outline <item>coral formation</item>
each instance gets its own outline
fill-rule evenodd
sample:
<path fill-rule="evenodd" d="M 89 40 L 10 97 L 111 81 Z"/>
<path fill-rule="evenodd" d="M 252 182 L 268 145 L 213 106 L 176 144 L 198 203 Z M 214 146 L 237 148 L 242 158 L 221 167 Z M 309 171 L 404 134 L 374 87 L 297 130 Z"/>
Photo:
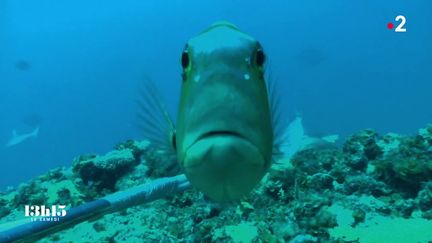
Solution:
<path fill-rule="evenodd" d="M 419 242 L 432 241 L 432 236 L 428 230 L 432 228 L 432 124 L 412 136 L 403 136 L 391 133 L 382 136 L 370 129 L 359 132 L 348 137 L 341 148 L 333 147 L 308 147 L 294 154 L 291 160 L 273 166 L 257 188 L 247 197 L 237 202 L 222 205 L 213 203 L 199 192 L 193 189 L 149 204 L 106 215 L 91 222 L 86 222 L 44 238 L 40 242 L 61 241 L 120 241 L 207 242 L 211 241 L 256 242 L 381 242 L 402 242 L 407 239 Z M 130 140 L 116 146 L 114 150 L 104 155 L 81 156 L 74 160 L 72 167 L 55 169 L 13 190 L 0 194 L 0 224 L 18 219 L 23 215 L 24 205 L 65 204 L 71 207 L 82 204 L 114 192 L 147 182 L 156 178 L 180 173 L 181 169 L 168 154 L 158 150 L 146 141 L 136 141 Z M 404 229 L 409 229 L 416 232 L 408 232 Z"/>
<path fill-rule="evenodd" d="M 128 149 L 122 150 L 115 150 L 103 156 L 92 155 L 86 156 L 81 156 L 73 162 L 73 172 L 77 174 L 82 180 L 84 184 L 94 186 L 98 192 L 105 189 L 113 191 L 116 183 L 119 178 L 131 171 L 133 166 L 139 163 L 133 155 L 132 151 Z"/>

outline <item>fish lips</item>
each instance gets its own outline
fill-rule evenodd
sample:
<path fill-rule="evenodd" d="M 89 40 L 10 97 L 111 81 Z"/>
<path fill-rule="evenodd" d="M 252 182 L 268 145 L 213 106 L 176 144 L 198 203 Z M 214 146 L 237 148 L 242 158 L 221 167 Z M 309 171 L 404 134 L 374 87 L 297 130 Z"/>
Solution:
<path fill-rule="evenodd" d="M 214 200 L 222 202 L 235 200 L 240 198 L 250 192 L 262 178 L 266 171 L 264 158 L 257 147 L 242 135 L 236 132 L 221 130 L 214 130 L 203 134 L 197 138 L 193 144 L 187 150 L 184 162 L 184 166 L 187 177 L 195 187 Z"/>

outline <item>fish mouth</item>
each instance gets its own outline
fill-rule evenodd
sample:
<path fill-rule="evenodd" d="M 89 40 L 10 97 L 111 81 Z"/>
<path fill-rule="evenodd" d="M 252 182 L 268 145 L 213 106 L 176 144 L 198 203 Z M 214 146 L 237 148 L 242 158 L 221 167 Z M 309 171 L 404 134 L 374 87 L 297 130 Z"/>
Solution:
<path fill-rule="evenodd" d="M 185 173 L 192 185 L 214 200 L 222 202 L 229 201 L 234 201 L 249 193 L 262 177 L 266 170 L 264 157 L 258 148 L 245 136 L 236 131 L 230 130 L 212 130 L 205 132 L 198 136 L 194 143 L 185 151 L 185 155 L 182 164 L 185 170 Z"/>
<path fill-rule="evenodd" d="M 220 130 L 211 130 L 200 134 L 196 137 L 194 138 L 192 143 L 191 143 L 186 147 L 185 151 L 187 151 L 196 144 L 203 140 L 215 138 L 221 138 L 225 137 L 226 138 L 230 137 L 240 139 L 246 141 L 251 142 L 247 137 L 240 133 L 236 131 L 230 130 L 226 130 L 222 129 Z"/>
<path fill-rule="evenodd" d="M 200 141 L 205 139 L 221 137 L 229 137 L 238 138 L 250 142 L 250 140 L 246 137 L 240 133 L 236 131 L 230 130 L 210 130 L 212 131 L 205 132 L 200 135 L 195 139 L 193 143 L 192 143 L 187 147 L 186 151 Z"/>
<path fill-rule="evenodd" d="M 220 136 L 231 136 L 238 137 L 244 139 L 246 139 L 243 135 L 237 132 L 228 130 L 213 130 L 215 131 L 211 131 L 204 133 L 198 137 L 196 141 L 200 141 L 199 140 L 211 137 Z"/>

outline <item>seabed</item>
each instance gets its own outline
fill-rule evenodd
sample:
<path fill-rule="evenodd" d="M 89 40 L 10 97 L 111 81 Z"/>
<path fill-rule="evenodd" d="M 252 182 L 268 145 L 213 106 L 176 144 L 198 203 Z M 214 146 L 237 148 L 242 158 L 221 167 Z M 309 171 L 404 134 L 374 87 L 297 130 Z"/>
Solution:
<path fill-rule="evenodd" d="M 272 167 L 260 184 L 251 194 L 240 201 L 224 205 L 213 203 L 194 189 L 140 206 L 105 215 L 91 221 L 87 221 L 43 238 L 38 242 L 115 242 L 119 241 L 132 242 L 290 242 L 432 242 L 432 124 L 412 136 L 404 136 L 392 133 L 381 135 L 372 130 L 364 130 L 348 137 L 341 147 L 323 147 L 309 148 L 298 152 L 289 160 L 281 161 Z M 71 167 L 57 168 L 26 183 L 21 184 L 17 189 L 0 194 L 0 231 L 7 226 L 30 219 L 24 217 L 24 205 L 67 205 L 67 209 L 158 178 L 180 174 L 181 170 L 174 161 L 166 162 L 166 156 L 148 142 L 131 140 L 118 145 L 110 152 L 104 155 L 84 155 L 76 158 Z"/>

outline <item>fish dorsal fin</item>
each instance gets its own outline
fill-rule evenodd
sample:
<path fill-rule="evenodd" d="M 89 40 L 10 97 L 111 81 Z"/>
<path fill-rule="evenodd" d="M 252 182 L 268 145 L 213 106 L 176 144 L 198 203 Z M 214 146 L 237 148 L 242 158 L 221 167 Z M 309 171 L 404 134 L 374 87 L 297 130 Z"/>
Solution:
<path fill-rule="evenodd" d="M 168 155 L 175 156 L 175 150 L 173 146 L 173 137 L 175 134 L 175 127 L 171 117 L 169 114 L 163 101 L 161 95 L 154 82 L 150 79 L 146 78 L 143 83 L 143 86 L 140 91 L 140 97 L 137 101 L 139 108 L 138 116 L 139 122 L 139 126 L 143 135 L 152 145 L 156 146 L 159 150 L 164 152 Z"/>

